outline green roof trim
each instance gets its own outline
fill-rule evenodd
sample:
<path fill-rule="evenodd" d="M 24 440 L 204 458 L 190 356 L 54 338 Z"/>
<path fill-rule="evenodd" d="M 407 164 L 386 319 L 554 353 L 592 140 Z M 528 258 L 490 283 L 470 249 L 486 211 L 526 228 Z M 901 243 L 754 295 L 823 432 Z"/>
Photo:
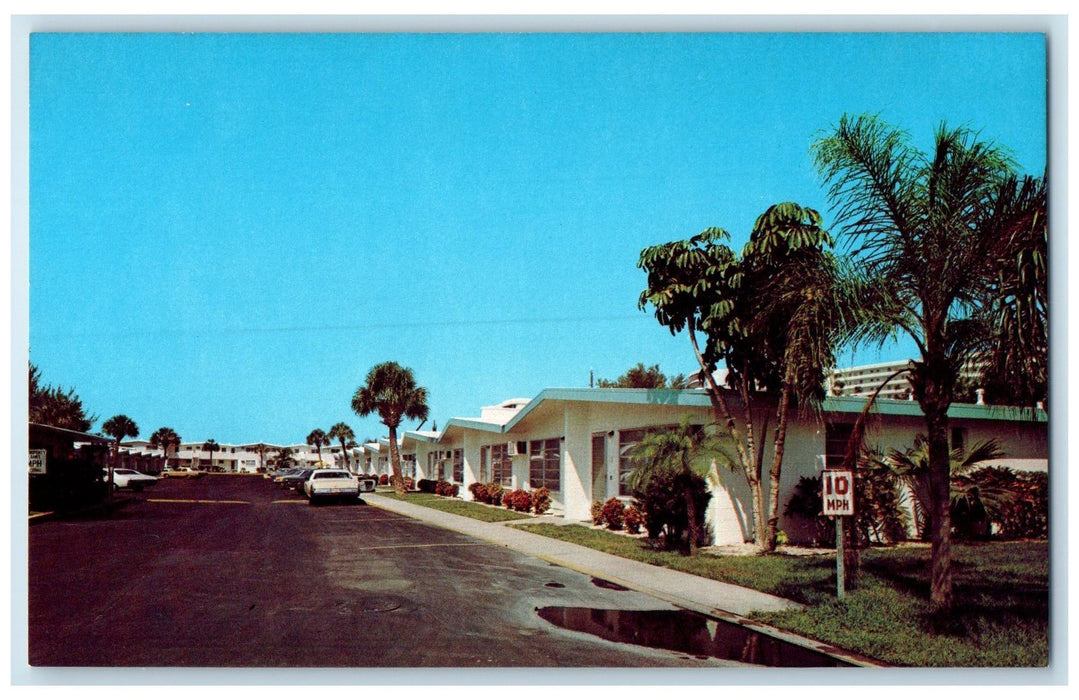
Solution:
<path fill-rule="evenodd" d="M 504 425 L 473 418 L 451 418 L 437 435 L 405 431 L 404 435 L 421 442 L 439 443 L 450 428 L 472 429 L 490 433 L 505 434 L 511 432 L 516 425 L 545 401 L 558 401 L 696 407 L 711 407 L 707 389 L 636 389 L 550 388 L 544 390 L 527 404 Z M 954 403 L 948 411 L 948 419 L 965 419 L 1015 421 L 1048 423 L 1048 414 L 1043 409 L 1018 407 Z M 878 399 L 871 413 L 883 415 L 922 417 L 922 411 L 916 401 L 889 399 Z M 864 409 L 867 398 L 853 396 L 839 397 L 830 396 L 824 399 L 821 410 L 826 413 L 858 413 Z"/>

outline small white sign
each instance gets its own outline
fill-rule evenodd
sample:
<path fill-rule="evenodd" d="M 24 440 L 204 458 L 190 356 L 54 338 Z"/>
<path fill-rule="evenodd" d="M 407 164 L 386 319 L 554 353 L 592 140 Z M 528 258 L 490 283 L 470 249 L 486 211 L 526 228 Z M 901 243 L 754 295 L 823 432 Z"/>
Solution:
<path fill-rule="evenodd" d="M 854 514 L 853 472 L 844 470 L 827 470 L 822 473 L 822 490 L 823 514 L 833 516 L 850 516 Z"/>
<path fill-rule="evenodd" d="M 31 449 L 28 456 L 29 470 L 29 474 L 45 474 L 47 471 L 47 449 Z"/>

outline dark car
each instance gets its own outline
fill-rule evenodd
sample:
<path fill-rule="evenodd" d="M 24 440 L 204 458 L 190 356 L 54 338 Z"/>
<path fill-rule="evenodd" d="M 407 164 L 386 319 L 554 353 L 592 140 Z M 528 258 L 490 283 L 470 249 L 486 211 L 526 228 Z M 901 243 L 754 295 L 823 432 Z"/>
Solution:
<path fill-rule="evenodd" d="M 312 469 L 303 469 L 293 474 L 286 475 L 281 481 L 281 485 L 288 489 L 293 489 L 302 491 L 304 484 L 314 470 Z"/>

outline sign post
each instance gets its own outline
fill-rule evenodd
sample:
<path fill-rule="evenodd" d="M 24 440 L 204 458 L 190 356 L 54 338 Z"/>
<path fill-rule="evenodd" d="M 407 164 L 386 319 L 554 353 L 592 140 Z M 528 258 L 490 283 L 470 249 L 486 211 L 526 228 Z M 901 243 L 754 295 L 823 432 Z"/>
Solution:
<path fill-rule="evenodd" d="M 835 517 L 836 525 L 837 579 L 837 596 L 840 600 L 845 597 L 844 526 L 844 517 L 854 515 L 853 474 L 850 470 L 824 470 L 822 474 L 822 493 L 823 515 Z"/>

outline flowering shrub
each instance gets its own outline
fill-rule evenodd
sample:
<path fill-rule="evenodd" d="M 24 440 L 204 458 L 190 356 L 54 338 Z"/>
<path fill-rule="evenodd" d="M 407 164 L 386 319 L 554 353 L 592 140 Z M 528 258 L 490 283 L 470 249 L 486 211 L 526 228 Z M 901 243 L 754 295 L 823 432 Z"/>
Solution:
<path fill-rule="evenodd" d="M 625 506 L 623 502 L 616 498 L 611 497 L 602 507 L 602 515 L 608 529 L 613 530 L 619 530 L 623 528 Z"/>
<path fill-rule="evenodd" d="M 488 503 L 488 493 L 486 484 L 479 482 L 473 482 L 468 487 L 469 492 L 472 494 L 474 501 L 482 503 Z"/>
<path fill-rule="evenodd" d="M 404 487 L 406 491 L 410 491 L 414 490 L 415 486 L 414 480 L 410 477 L 404 477 L 403 480 Z"/>
<path fill-rule="evenodd" d="M 603 503 L 597 500 L 592 503 L 590 510 L 592 520 L 594 525 L 602 525 L 604 521 L 603 512 Z"/>
<path fill-rule="evenodd" d="M 378 477 L 378 483 L 383 486 L 388 485 L 389 481 L 388 476 L 389 475 L 383 474 Z"/>
<path fill-rule="evenodd" d="M 446 497 L 456 497 L 459 492 L 459 488 L 456 484 L 452 484 L 443 480 L 439 480 L 434 487 L 434 494 Z"/>
<path fill-rule="evenodd" d="M 630 504 L 625 510 L 623 515 L 626 530 L 632 534 L 638 534 L 640 531 L 640 527 L 644 520 L 644 516 L 636 504 Z"/>
<path fill-rule="evenodd" d="M 533 491 L 531 495 L 532 506 L 533 512 L 537 515 L 541 515 L 549 510 L 551 504 L 550 491 L 546 487 L 542 487 Z"/>
<path fill-rule="evenodd" d="M 437 493 L 437 486 L 439 482 L 427 479 L 419 479 L 416 484 L 419 491 L 425 493 Z"/>
<path fill-rule="evenodd" d="M 521 512 L 528 512 L 532 506 L 532 499 L 530 494 L 526 491 L 517 488 L 516 490 L 505 493 L 503 497 L 502 504 L 506 507 L 513 510 Z"/>
<path fill-rule="evenodd" d="M 487 498 L 484 502 L 494 505 L 501 505 L 503 500 L 504 489 L 500 484 L 492 482 L 486 484 Z"/>

